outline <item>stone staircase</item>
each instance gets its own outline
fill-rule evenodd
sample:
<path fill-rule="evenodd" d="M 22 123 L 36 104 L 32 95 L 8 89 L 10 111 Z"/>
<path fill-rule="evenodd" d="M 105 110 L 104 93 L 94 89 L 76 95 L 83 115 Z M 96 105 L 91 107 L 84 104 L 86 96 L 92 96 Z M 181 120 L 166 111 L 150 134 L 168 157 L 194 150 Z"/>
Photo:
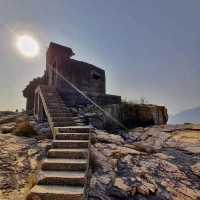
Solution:
<path fill-rule="evenodd" d="M 79 118 L 78 114 L 67 108 L 59 95 L 55 89 L 46 87 L 44 88 L 40 88 L 38 89 L 40 93 L 47 118 L 52 130 L 54 137 L 51 147 L 47 153 L 47 158 L 43 160 L 40 173 L 39 173 L 37 185 L 32 188 L 26 200 L 81 200 L 85 199 L 85 186 L 87 178 L 87 173 L 89 162 L 89 155 L 90 135 L 91 129 L 89 126 L 85 126 Z"/>

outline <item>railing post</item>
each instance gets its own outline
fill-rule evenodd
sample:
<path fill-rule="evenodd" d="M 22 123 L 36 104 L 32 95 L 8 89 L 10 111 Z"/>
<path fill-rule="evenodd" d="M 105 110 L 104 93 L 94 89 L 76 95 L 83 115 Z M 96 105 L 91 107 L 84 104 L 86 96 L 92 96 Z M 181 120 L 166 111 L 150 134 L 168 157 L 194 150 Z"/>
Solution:
<path fill-rule="evenodd" d="M 33 113 L 35 118 L 36 116 L 36 97 L 37 93 L 35 93 L 34 98 L 34 112 Z"/>
<path fill-rule="evenodd" d="M 37 121 L 38 119 L 38 94 L 35 90 L 34 103 L 34 116 L 36 119 Z"/>
<path fill-rule="evenodd" d="M 41 98 L 38 94 L 38 120 L 39 122 L 43 122 L 44 118 L 43 107 L 41 99 Z"/>

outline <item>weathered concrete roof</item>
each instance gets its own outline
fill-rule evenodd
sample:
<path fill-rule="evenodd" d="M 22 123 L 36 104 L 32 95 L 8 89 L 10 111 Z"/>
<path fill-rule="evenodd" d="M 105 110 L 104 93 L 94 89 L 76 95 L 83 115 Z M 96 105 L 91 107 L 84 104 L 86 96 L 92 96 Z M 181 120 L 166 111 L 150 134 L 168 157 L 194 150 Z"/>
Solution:
<path fill-rule="evenodd" d="M 82 67 L 86 67 L 92 69 L 97 69 L 99 71 L 105 71 L 103 69 L 92 64 L 86 62 L 73 59 L 67 59 L 69 60 L 65 60 L 63 64 L 65 65 L 66 63 L 66 66 L 70 64 L 70 65 Z"/>
<path fill-rule="evenodd" d="M 49 46 L 48 51 L 52 51 L 52 50 L 56 52 L 60 53 L 60 51 L 61 51 L 66 54 L 70 56 L 68 57 L 74 56 L 72 55 L 76 55 L 75 54 L 71 48 L 69 47 L 64 46 L 53 42 L 51 42 Z"/>

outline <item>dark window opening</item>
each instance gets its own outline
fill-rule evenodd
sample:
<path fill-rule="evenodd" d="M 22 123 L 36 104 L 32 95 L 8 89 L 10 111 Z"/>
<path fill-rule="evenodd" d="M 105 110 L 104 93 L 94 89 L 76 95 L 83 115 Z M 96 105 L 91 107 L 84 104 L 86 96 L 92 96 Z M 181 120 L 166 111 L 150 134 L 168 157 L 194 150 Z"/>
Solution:
<path fill-rule="evenodd" d="M 92 78 L 96 80 L 97 80 L 101 79 L 101 75 L 96 72 L 93 72 L 92 74 Z"/>

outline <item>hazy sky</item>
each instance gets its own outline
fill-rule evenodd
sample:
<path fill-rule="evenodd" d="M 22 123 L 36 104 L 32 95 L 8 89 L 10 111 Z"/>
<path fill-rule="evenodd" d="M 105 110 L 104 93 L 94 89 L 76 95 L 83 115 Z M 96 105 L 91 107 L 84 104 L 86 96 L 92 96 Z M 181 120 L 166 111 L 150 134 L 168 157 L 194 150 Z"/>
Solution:
<path fill-rule="evenodd" d="M 150 103 L 162 105 L 166 105 L 170 113 L 175 113 L 185 109 L 200 106 L 200 27 L 199 23 L 200 19 L 200 0 L 194 0 L 81 0 L 0 0 L 0 110 L 22 108 L 25 103 L 21 92 L 31 79 L 42 74 L 45 68 L 45 46 L 46 48 L 51 40 L 71 47 L 76 54 L 74 58 L 89 62 L 105 69 L 107 77 L 107 92 L 120 95 L 124 98 L 135 100 L 143 96 L 147 98 Z M 16 36 L 22 33 L 27 33 L 33 35 L 39 42 L 41 46 L 41 53 L 37 58 L 29 59 L 22 56 L 16 49 L 15 44 Z"/>

